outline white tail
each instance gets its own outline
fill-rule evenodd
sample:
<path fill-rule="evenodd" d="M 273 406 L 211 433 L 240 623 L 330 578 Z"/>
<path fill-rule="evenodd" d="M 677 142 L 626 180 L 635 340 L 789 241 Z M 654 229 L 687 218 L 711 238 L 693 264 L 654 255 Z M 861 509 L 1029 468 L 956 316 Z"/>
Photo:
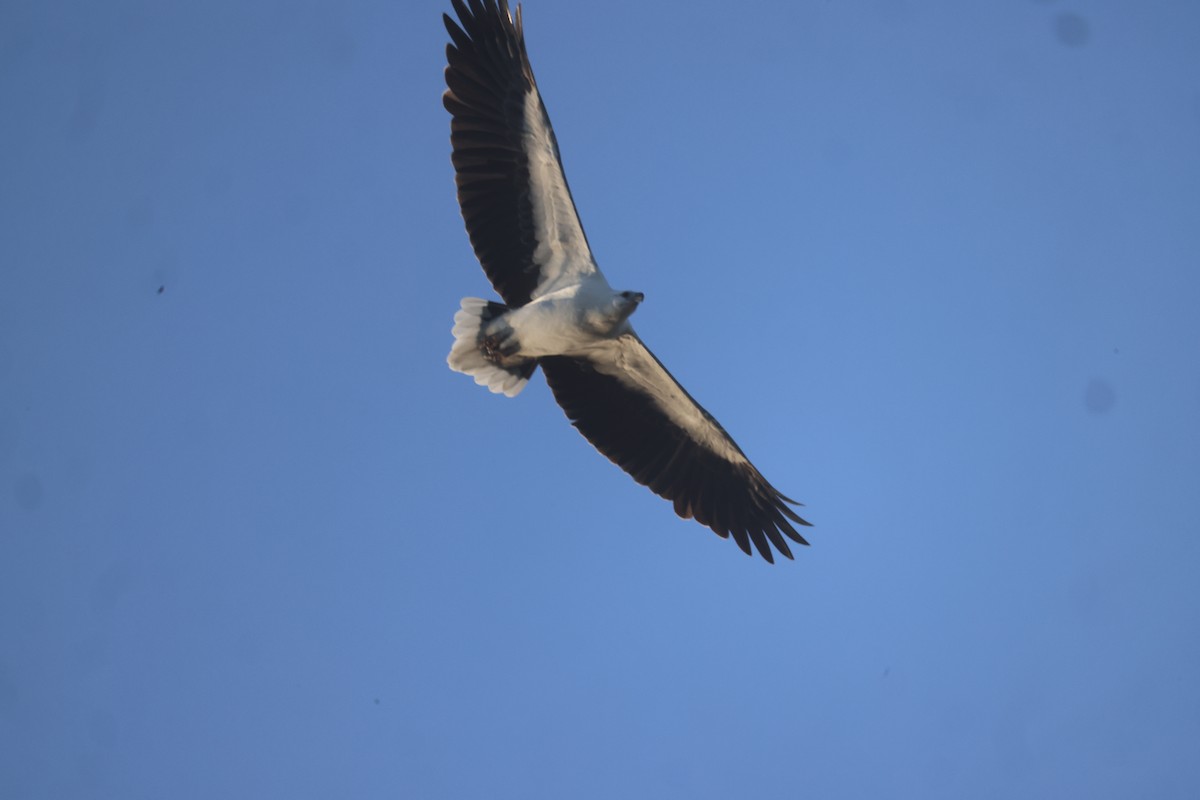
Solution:
<path fill-rule="evenodd" d="M 524 388 L 537 364 L 536 360 L 525 361 L 510 367 L 503 366 L 487 359 L 480 346 L 480 330 L 485 323 L 507 312 L 508 308 L 501 304 L 477 298 L 466 297 L 461 300 L 461 309 L 455 314 L 452 332 L 455 341 L 446 361 L 452 370 L 472 376 L 476 383 L 487 387 L 492 393 L 502 393 L 509 397 L 515 396 Z"/>

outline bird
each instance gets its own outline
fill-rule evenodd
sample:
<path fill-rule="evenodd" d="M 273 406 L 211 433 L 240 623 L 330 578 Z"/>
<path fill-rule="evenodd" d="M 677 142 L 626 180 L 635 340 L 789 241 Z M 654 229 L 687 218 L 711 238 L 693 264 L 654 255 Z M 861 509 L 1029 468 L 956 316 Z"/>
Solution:
<path fill-rule="evenodd" d="M 737 544 L 741 551 L 774 563 L 774 551 L 793 559 L 788 542 L 809 544 L 795 527 L 811 525 L 788 505 L 801 506 L 772 486 L 719 423 L 675 379 L 636 334 L 629 319 L 645 299 L 643 292 L 613 290 L 597 265 L 580 220 L 562 166 L 558 144 L 527 54 L 520 4 L 513 18 L 506 0 L 450 0 L 458 19 L 442 14 L 447 33 L 444 106 L 451 116 L 451 155 L 460 208 L 474 253 L 501 301 L 464 297 L 455 316 L 448 365 L 491 391 L 513 397 L 520 393 L 540 365 L 554 398 L 575 428 L 601 453 L 643 485 L 672 503 L 677 516 L 693 520 Z"/>

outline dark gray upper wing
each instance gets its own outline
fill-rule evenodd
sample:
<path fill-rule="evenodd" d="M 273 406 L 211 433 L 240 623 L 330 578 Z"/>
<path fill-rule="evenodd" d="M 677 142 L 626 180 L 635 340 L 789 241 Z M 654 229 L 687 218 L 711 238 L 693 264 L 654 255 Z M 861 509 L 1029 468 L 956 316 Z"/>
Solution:
<path fill-rule="evenodd" d="M 514 21 L 504 0 L 452 0 L 459 22 L 444 14 L 444 21 L 453 43 L 447 45 L 445 108 L 452 114 L 451 139 L 459 202 L 473 248 L 491 283 L 509 306 L 516 306 L 597 269 L 580 222 L 561 165 L 556 139 L 535 81 L 525 48 L 520 8 Z"/>

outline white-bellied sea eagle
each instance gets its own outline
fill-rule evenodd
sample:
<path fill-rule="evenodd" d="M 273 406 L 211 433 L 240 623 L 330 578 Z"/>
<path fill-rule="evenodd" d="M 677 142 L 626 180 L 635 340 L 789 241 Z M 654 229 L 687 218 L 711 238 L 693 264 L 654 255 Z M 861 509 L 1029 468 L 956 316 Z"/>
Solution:
<path fill-rule="evenodd" d="M 456 172 L 457 195 L 472 246 L 489 280 L 505 303 L 465 297 L 455 318 L 449 366 L 500 394 L 516 396 L 540 364 L 553 395 L 575 427 L 604 455 L 657 494 L 673 502 L 677 515 L 697 520 L 750 555 L 753 548 L 773 563 L 772 547 L 791 559 L 787 540 L 808 544 L 792 524 L 809 525 L 788 504 L 801 505 L 779 493 L 758 471 L 720 424 L 687 393 L 636 335 L 628 319 L 644 298 L 641 292 L 614 291 L 599 270 L 579 220 L 561 164 L 558 146 L 527 56 L 520 5 L 514 22 L 505 0 L 452 0 L 459 22 L 443 15 L 448 32 L 445 107 L 451 114 L 452 162 Z"/>

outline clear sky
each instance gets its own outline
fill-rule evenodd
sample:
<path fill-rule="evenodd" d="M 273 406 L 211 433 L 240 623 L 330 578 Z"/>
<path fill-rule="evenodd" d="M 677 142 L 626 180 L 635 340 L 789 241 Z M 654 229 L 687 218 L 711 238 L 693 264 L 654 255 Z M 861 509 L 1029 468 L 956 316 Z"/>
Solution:
<path fill-rule="evenodd" d="M 454 197 L 442 79 L 445 2 L 3 2 L 0 19 L 0 798 L 418 797 L 1195 798 L 1200 777 L 1200 3 L 833 0 L 740 3 L 529 0 L 524 10 L 529 49 L 588 236 L 611 284 L 647 294 L 633 321 L 646 342 L 782 491 L 805 502 L 813 546 L 772 567 L 685 520 L 595 452 L 567 423 L 539 376 L 516 400 L 492 395 L 444 365 L 459 297 L 491 293 L 470 250 Z"/>

